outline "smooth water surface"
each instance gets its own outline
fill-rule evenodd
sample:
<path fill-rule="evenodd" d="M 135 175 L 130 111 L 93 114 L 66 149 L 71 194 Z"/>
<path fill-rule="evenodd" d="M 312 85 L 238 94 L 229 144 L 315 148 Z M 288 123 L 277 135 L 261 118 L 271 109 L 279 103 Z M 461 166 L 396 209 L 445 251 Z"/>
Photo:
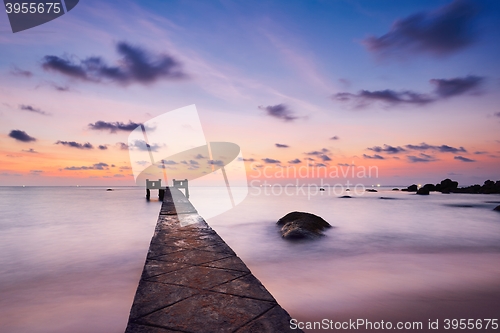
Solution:
<path fill-rule="evenodd" d="M 302 193 L 274 195 L 251 188 L 245 201 L 233 209 L 207 221 L 221 235 L 291 315 L 305 320 L 326 317 L 348 318 L 357 315 L 372 315 L 375 303 L 382 316 L 395 315 L 403 302 L 416 319 L 426 320 L 424 312 L 412 311 L 433 308 L 419 298 L 439 297 L 447 302 L 470 304 L 482 292 L 490 294 L 500 279 L 500 213 L 492 211 L 500 202 L 499 195 L 437 194 L 425 196 L 387 190 L 346 198 L 325 191 L 312 196 Z M 161 204 L 155 200 L 147 202 L 142 188 L 115 188 L 113 192 L 100 187 L 0 187 L 0 326 L 5 333 L 32 332 L 123 332 Z M 322 217 L 335 227 L 328 230 L 325 237 L 312 241 L 289 242 L 281 239 L 276 222 L 280 217 L 294 210 L 311 212 Z M 193 192 L 202 193 L 216 205 L 217 199 L 209 187 Z M 473 296 L 461 295 L 471 290 Z"/>

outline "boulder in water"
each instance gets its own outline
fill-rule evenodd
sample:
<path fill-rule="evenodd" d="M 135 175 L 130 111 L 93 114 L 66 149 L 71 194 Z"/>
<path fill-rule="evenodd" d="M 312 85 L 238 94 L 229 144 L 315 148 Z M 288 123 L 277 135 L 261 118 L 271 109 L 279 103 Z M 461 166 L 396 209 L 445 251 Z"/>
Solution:
<path fill-rule="evenodd" d="M 415 184 L 412 185 L 407 187 L 409 188 L 405 189 L 409 192 L 417 192 L 418 188 L 419 187 Z"/>
<path fill-rule="evenodd" d="M 430 193 L 429 189 L 427 188 L 423 187 L 419 189 L 418 189 L 416 193 L 416 194 L 421 195 L 429 195 Z"/>
<path fill-rule="evenodd" d="M 495 208 L 494 207 L 494 211 L 500 211 L 500 205 Z"/>
<path fill-rule="evenodd" d="M 333 226 L 320 217 L 311 213 L 301 212 L 291 212 L 278 220 L 277 225 L 281 227 L 281 233 L 283 238 L 288 239 L 307 239 L 316 238 L 323 235 L 322 231 Z"/>

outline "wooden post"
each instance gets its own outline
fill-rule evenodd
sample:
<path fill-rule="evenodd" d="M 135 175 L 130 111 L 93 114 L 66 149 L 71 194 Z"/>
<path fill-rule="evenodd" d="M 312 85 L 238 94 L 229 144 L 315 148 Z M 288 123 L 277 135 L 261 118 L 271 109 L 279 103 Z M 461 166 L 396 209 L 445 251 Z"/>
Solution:
<path fill-rule="evenodd" d="M 146 189 L 146 199 L 149 200 L 150 200 L 150 189 Z"/>
<path fill-rule="evenodd" d="M 160 201 L 163 201 L 165 192 L 165 189 L 159 189 L 158 196 Z"/>

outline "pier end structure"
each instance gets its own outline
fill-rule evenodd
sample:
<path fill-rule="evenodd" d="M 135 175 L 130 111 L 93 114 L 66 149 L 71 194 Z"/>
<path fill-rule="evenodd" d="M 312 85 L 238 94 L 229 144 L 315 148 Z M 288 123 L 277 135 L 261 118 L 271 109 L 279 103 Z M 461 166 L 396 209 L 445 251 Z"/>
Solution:
<path fill-rule="evenodd" d="M 180 180 L 173 179 L 173 184 L 175 188 L 180 189 L 184 189 L 185 196 L 188 200 L 189 198 L 189 192 L 188 183 L 188 179 Z"/>
<path fill-rule="evenodd" d="M 149 200 L 150 198 L 150 190 L 153 189 L 158 189 L 158 196 L 160 201 L 163 201 L 165 192 L 165 190 L 161 185 L 161 179 L 159 179 L 156 181 L 151 181 L 148 179 L 146 179 L 146 199 Z"/>

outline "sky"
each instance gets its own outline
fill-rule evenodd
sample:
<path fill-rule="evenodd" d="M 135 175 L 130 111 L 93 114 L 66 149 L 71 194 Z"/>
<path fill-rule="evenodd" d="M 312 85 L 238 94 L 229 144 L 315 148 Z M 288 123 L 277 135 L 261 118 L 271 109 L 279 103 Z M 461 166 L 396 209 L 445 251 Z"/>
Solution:
<path fill-rule="evenodd" d="M 457 180 L 462 185 L 481 184 L 487 179 L 500 180 L 500 3 L 493 1 L 347 1 L 105 1 L 83 0 L 70 12 L 46 24 L 13 34 L 6 13 L 0 12 L 0 186 L 22 185 L 59 186 L 126 186 L 135 184 L 129 152 L 128 135 L 138 126 L 164 113 L 195 104 L 207 142 L 232 142 L 240 147 L 248 178 L 286 183 L 298 177 L 307 182 L 318 181 L 317 176 L 300 177 L 284 170 L 327 168 L 330 182 L 341 183 L 348 179 L 362 184 L 401 185 L 436 183 L 446 178 Z M 369 176 L 351 176 L 363 168 L 378 171 Z"/>

